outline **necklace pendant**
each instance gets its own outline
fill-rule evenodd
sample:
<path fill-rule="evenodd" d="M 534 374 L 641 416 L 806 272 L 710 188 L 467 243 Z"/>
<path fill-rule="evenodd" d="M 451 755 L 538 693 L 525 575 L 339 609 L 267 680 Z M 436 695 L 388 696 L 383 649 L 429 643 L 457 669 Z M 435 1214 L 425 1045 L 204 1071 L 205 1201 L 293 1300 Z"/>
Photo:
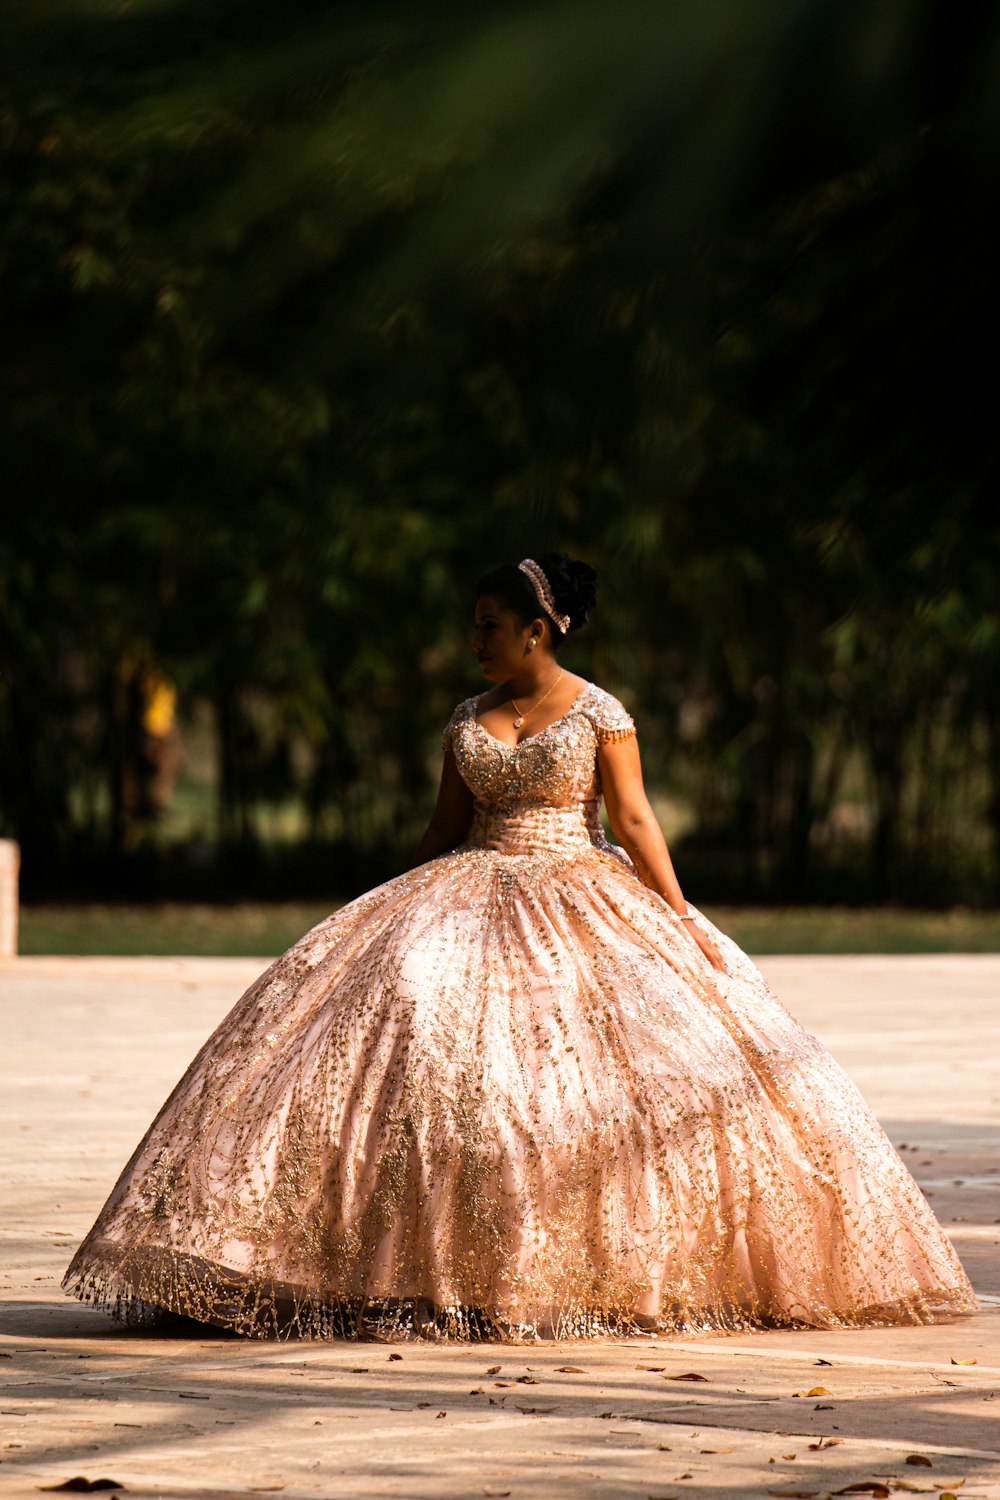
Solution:
<path fill-rule="evenodd" d="M 516 718 L 513 722 L 513 726 L 515 730 L 520 729 L 523 723 L 523 716 Z"/>

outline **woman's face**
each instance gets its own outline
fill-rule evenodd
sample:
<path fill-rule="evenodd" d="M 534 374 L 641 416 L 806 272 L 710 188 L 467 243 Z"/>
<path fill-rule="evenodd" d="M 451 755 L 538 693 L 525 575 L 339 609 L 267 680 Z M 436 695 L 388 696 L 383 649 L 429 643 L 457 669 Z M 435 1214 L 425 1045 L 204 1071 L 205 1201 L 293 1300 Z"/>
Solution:
<path fill-rule="evenodd" d="M 502 682 L 523 670 L 526 657 L 534 652 L 528 643 L 534 638 L 540 648 L 544 627 L 540 619 L 523 626 L 518 617 L 494 598 L 485 595 L 477 601 L 472 646 L 484 675 L 489 679 Z"/>

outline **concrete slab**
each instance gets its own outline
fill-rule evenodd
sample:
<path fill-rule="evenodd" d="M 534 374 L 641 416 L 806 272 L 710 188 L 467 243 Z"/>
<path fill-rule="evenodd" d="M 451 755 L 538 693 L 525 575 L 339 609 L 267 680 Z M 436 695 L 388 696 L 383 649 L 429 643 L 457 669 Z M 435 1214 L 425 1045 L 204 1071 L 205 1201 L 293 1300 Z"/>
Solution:
<path fill-rule="evenodd" d="M 983 1302 L 978 1316 L 931 1327 L 521 1346 L 405 1346 L 247 1342 L 199 1329 L 170 1337 L 133 1335 L 58 1291 L 63 1269 L 148 1121 L 200 1043 L 267 960 L 34 959 L 0 962 L 3 1036 L 0 1167 L 3 1196 L 0 1491 L 26 1496 L 71 1478 L 114 1479 L 123 1497 L 279 1494 L 288 1497 L 620 1497 L 810 1495 L 882 1492 L 1000 1496 L 1000 1005 L 1000 956 L 906 958 L 768 958 L 761 965 L 788 1006 L 828 1044 L 868 1096 L 958 1246 Z"/>

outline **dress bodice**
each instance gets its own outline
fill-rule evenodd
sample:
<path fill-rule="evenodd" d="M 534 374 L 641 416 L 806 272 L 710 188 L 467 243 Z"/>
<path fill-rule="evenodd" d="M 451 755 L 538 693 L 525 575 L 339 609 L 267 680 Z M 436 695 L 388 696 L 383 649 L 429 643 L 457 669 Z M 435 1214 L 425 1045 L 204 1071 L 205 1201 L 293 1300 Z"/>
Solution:
<path fill-rule="evenodd" d="M 544 850 L 565 854 L 588 845 L 609 849 L 599 818 L 601 788 L 597 757 L 597 745 L 635 734 L 635 724 L 621 703 L 609 693 L 593 684 L 586 685 L 568 711 L 559 719 L 512 747 L 503 743 L 477 722 L 478 697 L 466 699 L 456 707 L 443 734 L 444 747 L 452 749 L 459 772 L 475 798 L 475 815 L 467 843 L 512 853 Z"/>

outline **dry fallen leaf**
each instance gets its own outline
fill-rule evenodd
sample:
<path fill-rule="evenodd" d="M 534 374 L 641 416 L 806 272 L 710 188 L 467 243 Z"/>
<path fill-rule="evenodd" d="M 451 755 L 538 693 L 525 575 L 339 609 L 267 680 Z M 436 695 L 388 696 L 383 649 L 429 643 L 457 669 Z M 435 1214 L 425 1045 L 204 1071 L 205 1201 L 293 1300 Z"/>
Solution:
<path fill-rule="evenodd" d="M 808 1446 L 811 1451 L 821 1451 L 827 1448 L 838 1445 L 842 1442 L 842 1438 L 837 1437 L 822 1438 L 819 1442 L 809 1444 Z"/>
<path fill-rule="evenodd" d="M 369 1373 L 368 1367 L 352 1367 L 350 1373 Z"/>
<path fill-rule="evenodd" d="M 890 1491 L 882 1482 L 872 1481 L 863 1481 L 850 1484 L 832 1492 L 837 1495 L 842 1494 L 867 1493 L 873 1496 L 878 1500 L 886 1500 L 890 1495 Z"/>
<path fill-rule="evenodd" d="M 787 1461 L 791 1461 L 795 1460 L 797 1456 L 796 1453 L 790 1453 L 788 1454 L 783 1454 L 782 1456 L 783 1460 Z"/>
<path fill-rule="evenodd" d="M 531 1375 L 526 1374 L 518 1377 L 516 1383 L 529 1384 L 536 1384 L 540 1382 L 537 1379 Z"/>
<path fill-rule="evenodd" d="M 556 1371 L 559 1373 L 571 1373 L 576 1374 L 585 1372 L 582 1368 L 568 1365 L 556 1367 Z"/>
<path fill-rule="evenodd" d="M 814 1410 L 818 1411 L 827 1410 L 833 1410 L 835 1409 L 833 1405 L 829 1403 L 818 1403 L 814 1406 Z"/>
<path fill-rule="evenodd" d="M 469 1394 L 475 1396 L 480 1395 L 485 1393 L 484 1388 L 481 1387 L 470 1390 Z"/>
<path fill-rule="evenodd" d="M 389 1362 L 400 1361 L 404 1358 L 400 1353 L 393 1352 L 388 1355 Z"/>
<path fill-rule="evenodd" d="M 951 1365 L 964 1366 L 972 1366 L 977 1364 L 977 1358 L 959 1358 L 951 1357 L 950 1361 Z"/>
<path fill-rule="evenodd" d="M 525 1414 L 548 1414 L 553 1412 L 557 1409 L 556 1405 L 541 1407 L 526 1406 L 515 1403 L 516 1409 Z"/>
<path fill-rule="evenodd" d="M 785 1500 L 811 1500 L 818 1495 L 819 1491 L 796 1488 L 770 1488 L 765 1492 L 770 1496 L 785 1497 Z"/>
<path fill-rule="evenodd" d="M 933 1467 L 932 1462 L 926 1455 L 920 1454 L 908 1454 L 905 1459 L 905 1463 L 912 1466 Z"/>
<path fill-rule="evenodd" d="M 833 1362 L 823 1358 L 819 1358 L 814 1362 L 816 1366 L 825 1366 L 832 1367 Z"/>
<path fill-rule="evenodd" d="M 735 1448 L 731 1447 L 711 1448 L 705 1448 L 698 1450 L 702 1454 L 727 1454 L 733 1452 Z"/>
<path fill-rule="evenodd" d="M 483 1495 L 487 1497 L 491 1497 L 491 1500 L 502 1500 L 512 1494 L 511 1490 L 487 1489 L 483 1489 Z"/>
<path fill-rule="evenodd" d="M 681 1373 L 683 1374 L 669 1375 L 665 1376 L 666 1379 L 674 1381 L 682 1381 L 703 1382 L 707 1383 L 709 1378 L 695 1372 Z"/>
<path fill-rule="evenodd" d="M 810 1397 L 830 1395 L 831 1393 L 828 1389 L 822 1386 L 815 1386 L 807 1391 L 806 1395 Z"/>
<path fill-rule="evenodd" d="M 644 1365 L 640 1364 L 635 1367 L 636 1369 L 641 1371 L 661 1373 L 667 1368 L 664 1366 L 660 1366 Z"/>
<path fill-rule="evenodd" d="M 504 1388 L 511 1387 L 515 1382 L 511 1382 L 493 1381 L 494 1388 Z"/>
<path fill-rule="evenodd" d="M 500 1373 L 502 1366 L 496 1365 L 488 1368 L 486 1372 L 487 1375 L 495 1375 Z"/>

